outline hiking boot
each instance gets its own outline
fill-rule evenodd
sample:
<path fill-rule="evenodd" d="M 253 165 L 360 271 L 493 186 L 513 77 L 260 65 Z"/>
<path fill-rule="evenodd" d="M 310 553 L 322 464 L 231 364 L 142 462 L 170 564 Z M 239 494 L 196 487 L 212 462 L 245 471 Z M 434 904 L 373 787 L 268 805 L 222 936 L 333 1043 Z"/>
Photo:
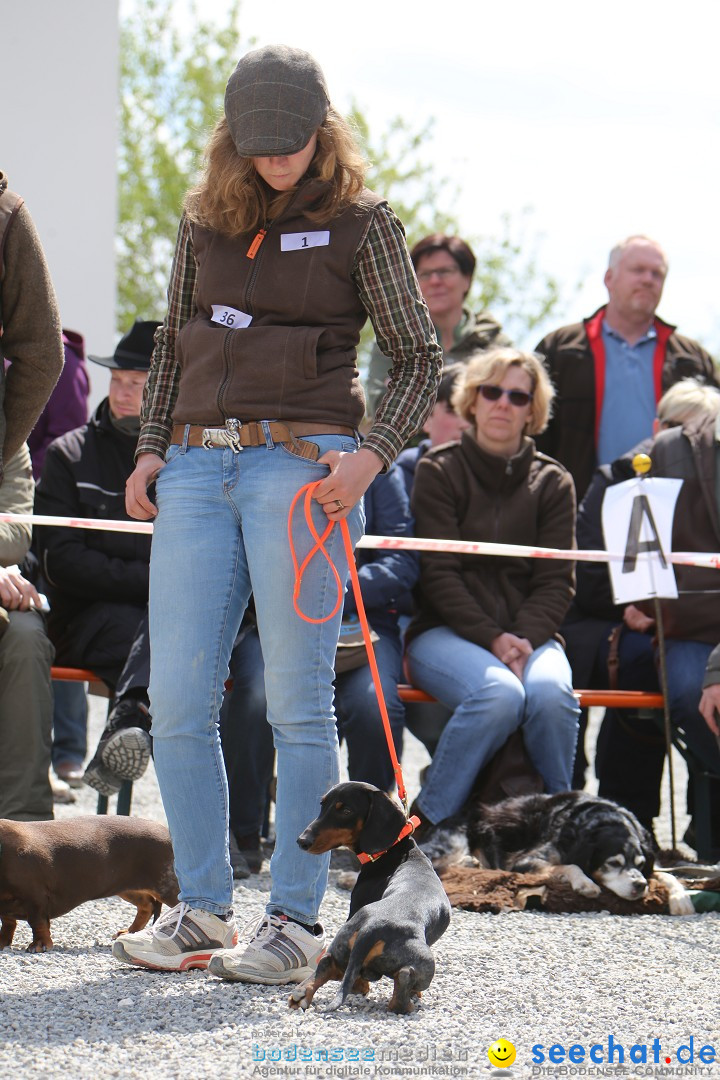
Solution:
<path fill-rule="evenodd" d="M 120 791 L 123 781 L 111 772 L 98 760 L 96 755 L 87 766 L 82 781 L 100 794 L 109 798 Z"/>
<path fill-rule="evenodd" d="M 143 728 L 131 727 L 119 730 L 109 735 L 99 751 L 102 762 L 109 770 L 122 780 L 137 781 L 145 772 L 151 756 L 151 737 Z"/>
<path fill-rule="evenodd" d="M 126 934 L 115 940 L 112 949 L 114 957 L 124 963 L 161 970 L 184 971 L 193 968 L 205 969 L 214 953 L 232 948 L 236 944 L 238 936 L 233 913 L 225 918 L 181 902 L 163 914 L 152 926 L 135 933 Z"/>
<path fill-rule="evenodd" d="M 211 958 L 208 969 L 212 974 L 227 980 L 269 985 L 304 982 L 313 975 L 318 962 L 324 954 L 325 933 L 318 922 L 311 932 L 284 915 L 264 914 L 247 926 L 243 932 L 244 941 L 234 949 L 217 952 Z"/>
<path fill-rule="evenodd" d="M 121 699 L 111 711 L 93 757 L 87 767 L 83 778 L 84 782 L 104 795 L 110 796 L 119 790 L 124 780 L 135 781 L 144 774 L 151 756 L 152 741 L 149 734 L 151 719 L 148 708 L 141 702 L 135 699 Z"/>

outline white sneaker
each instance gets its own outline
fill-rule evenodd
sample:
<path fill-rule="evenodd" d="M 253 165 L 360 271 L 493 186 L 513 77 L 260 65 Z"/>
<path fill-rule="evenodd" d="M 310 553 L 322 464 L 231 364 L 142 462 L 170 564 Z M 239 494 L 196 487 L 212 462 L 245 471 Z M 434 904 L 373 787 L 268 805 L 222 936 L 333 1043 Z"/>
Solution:
<path fill-rule="evenodd" d="M 227 919 L 201 909 L 191 908 L 186 903 L 182 902 L 163 914 L 152 927 L 148 927 L 139 932 L 123 935 L 114 942 L 112 951 L 115 958 L 125 963 L 163 970 L 184 971 L 193 968 L 206 969 L 212 955 L 219 950 L 225 950 L 237 944 L 238 936 L 234 915 L 230 914 Z"/>
<path fill-rule="evenodd" d="M 273 985 L 304 982 L 313 975 L 318 962 L 325 953 L 325 932 L 318 922 L 312 933 L 284 915 L 264 914 L 242 930 L 245 941 L 232 950 L 222 950 L 213 954 L 207 969 L 213 974 L 227 980 Z"/>

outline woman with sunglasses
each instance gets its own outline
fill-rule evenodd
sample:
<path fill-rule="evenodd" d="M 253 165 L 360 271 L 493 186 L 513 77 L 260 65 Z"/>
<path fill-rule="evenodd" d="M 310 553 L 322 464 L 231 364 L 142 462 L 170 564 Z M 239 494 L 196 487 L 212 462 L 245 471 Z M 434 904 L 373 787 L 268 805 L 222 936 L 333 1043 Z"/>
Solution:
<path fill-rule="evenodd" d="M 460 811 L 477 776 L 512 733 L 521 727 L 527 752 L 550 794 L 570 788 L 579 712 L 572 690 L 571 671 L 557 632 L 574 593 L 574 566 L 572 561 L 423 552 L 421 559 L 419 609 L 407 633 L 407 669 L 412 683 L 435 697 L 453 711 L 442 733 L 426 781 L 413 808 L 425 823 L 434 824 Z M 532 436 L 545 430 L 554 392 L 541 361 L 534 355 L 504 347 L 471 360 L 453 391 L 452 406 L 471 425 L 457 442 L 431 449 L 418 464 L 412 498 L 417 535 L 442 539 L 482 541 L 566 549 L 574 546 L 575 498 L 572 477 L 562 465 L 537 451 Z"/>

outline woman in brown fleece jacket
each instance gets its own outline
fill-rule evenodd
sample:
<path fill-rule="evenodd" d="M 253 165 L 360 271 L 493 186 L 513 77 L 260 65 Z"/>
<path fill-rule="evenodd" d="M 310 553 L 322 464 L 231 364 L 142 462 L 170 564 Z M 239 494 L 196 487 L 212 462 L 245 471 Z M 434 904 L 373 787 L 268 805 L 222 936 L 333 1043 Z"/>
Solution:
<path fill-rule="evenodd" d="M 479 771 L 518 727 L 522 728 L 526 748 L 549 793 L 570 788 L 579 710 L 572 692 L 571 671 L 557 633 L 574 591 L 574 568 L 570 561 L 428 552 L 421 557 L 419 612 L 408 630 L 408 667 L 411 681 L 454 710 L 444 730 L 416 806 L 423 818 L 434 824 L 461 810 Z M 413 493 L 417 535 L 452 540 L 475 540 L 568 549 L 574 545 L 575 498 L 572 477 L 562 465 L 538 452 L 531 436 L 544 430 L 554 392 L 543 366 L 535 356 L 506 347 L 471 360 L 453 395 L 453 406 L 472 426 L 457 442 L 430 450 L 418 464 Z"/>

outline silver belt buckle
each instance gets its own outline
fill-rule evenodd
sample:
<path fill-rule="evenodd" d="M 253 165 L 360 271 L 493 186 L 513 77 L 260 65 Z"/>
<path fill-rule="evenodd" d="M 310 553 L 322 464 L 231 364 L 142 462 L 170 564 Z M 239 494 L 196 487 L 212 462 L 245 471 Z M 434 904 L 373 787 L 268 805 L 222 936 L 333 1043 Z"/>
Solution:
<path fill-rule="evenodd" d="M 225 427 L 219 428 L 204 428 L 202 435 L 202 444 L 204 448 L 223 447 L 229 447 L 236 454 L 241 452 L 243 448 L 240 443 L 240 431 L 242 424 L 239 420 L 232 418 L 226 421 Z"/>

